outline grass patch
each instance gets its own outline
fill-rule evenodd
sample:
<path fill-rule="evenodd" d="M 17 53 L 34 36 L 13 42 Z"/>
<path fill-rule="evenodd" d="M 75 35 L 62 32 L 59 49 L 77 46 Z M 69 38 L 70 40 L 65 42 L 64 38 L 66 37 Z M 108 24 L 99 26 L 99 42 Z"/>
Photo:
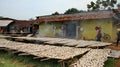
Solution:
<path fill-rule="evenodd" d="M 114 67 L 115 65 L 115 59 L 113 58 L 107 58 L 109 59 L 105 62 L 105 66 L 103 67 Z"/>
<path fill-rule="evenodd" d="M 55 60 L 39 61 L 41 60 L 39 59 L 33 60 L 33 56 L 19 56 L 16 54 L 11 54 L 10 52 L 2 51 L 0 49 L 0 67 L 61 67 L 60 64 L 61 63 L 59 63 Z"/>

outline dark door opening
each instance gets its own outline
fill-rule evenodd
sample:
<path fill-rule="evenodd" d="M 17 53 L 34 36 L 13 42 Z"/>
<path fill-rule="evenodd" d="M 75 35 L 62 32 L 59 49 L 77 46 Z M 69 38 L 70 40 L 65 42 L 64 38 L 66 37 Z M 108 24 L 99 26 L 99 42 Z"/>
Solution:
<path fill-rule="evenodd" d="M 71 24 L 66 24 L 66 37 L 69 38 L 75 38 L 76 36 L 76 24 L 74 23 L 69 23 Z"/>

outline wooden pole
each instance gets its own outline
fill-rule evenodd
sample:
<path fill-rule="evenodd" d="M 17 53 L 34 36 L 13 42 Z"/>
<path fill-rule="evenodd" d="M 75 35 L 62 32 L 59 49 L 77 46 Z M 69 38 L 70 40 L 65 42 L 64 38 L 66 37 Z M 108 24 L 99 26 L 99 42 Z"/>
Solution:
<path fill-rule="evenodd" d="M 33 59 L 39 59 L 41 57 L 33 57 Z"/>
<path fill-rule="evenodd" d="M 22 53 L 17 55 L 20 55 L 18 56 L 27 55 L 31 55 L 26 53 Z"/>
<path fill-rule="evenodd" d="M 42 59 L 39 61 L 43 61 L 51 59 L 52 58 L 44 58 L 46 59 Z"/>

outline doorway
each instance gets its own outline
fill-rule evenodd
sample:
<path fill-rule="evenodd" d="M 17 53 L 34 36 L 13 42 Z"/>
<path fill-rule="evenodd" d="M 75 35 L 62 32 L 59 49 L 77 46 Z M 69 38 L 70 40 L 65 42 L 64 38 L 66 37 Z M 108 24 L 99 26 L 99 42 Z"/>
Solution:
<path fill-rule="evenodd" d="M 75 38 L 76 36 L 76 24 L 74 23 L 68 23 L 70 24 L 66 24 L 66 37 L 69 38 Z"/>

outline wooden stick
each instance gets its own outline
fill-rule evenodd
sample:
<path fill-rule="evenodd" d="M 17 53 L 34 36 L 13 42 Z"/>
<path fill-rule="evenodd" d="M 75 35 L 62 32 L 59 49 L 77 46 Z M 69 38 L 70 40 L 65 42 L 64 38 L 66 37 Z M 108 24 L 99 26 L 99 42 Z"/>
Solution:
<path fill-rule="evenodd" d="M 65 67 L 65 65 L 64 61 L 62 62 L 63 66 L 61 67 Z"/>
<path fill-rule="evenodd" d="M 52 58 L 44 58 L 46 59 L 42 59 L 39 61 L 43 61 L 51 59 Z"/>
<path fill-rule="evenodd" d="M 65 62 L 63 61 L 64 62 L 60 62 L 61 66 L 61 67 L 65 67 Z"/>
<path fill-rule="evenodd" d="M 9 50 L 8 48 L 0 48 L 0 50 L 10 51 Z"/>
<path fill-rule="evenodd" d="M 33 57 L 33 59 L 39 59 L 41 57 Z"/>
<path fill-rule="evenodd" d="M 12 51 L 13 54 L 21 52 L 19 51 Z"/>
<path fill-rule="evenodd" d="M 0 46 L 0 50 L 5 50 L 7 48 L 1 47 Z"/>
<path fill-rule="evenodd" d="M 31 55 L 26 53 L 22 53 L 17 55 L 20 55 L 18 56 L 27 55 Z"/>
<path fill-rule="evenodd" d="M 68 58 L 66 59 L 62 59 L 57 62 L 66 62 L 64 61 L 68 60 L 72 58 Z"/>

